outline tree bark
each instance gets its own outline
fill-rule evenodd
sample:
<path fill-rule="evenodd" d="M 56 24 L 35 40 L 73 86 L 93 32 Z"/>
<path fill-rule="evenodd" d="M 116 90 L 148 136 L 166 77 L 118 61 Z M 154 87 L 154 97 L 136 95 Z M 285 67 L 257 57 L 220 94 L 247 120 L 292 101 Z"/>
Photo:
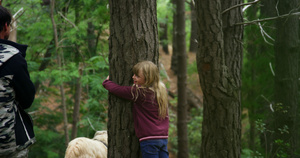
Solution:
<path fill-rule="evenodd" d="M 109 50 L 110 79 L 115 82 L 121 85 L 132 85 L 132 67 L 138 62 L 144 60 L 148 60 L 158 64 L 159 50 L 157 23 L 156 0 L 143 0 L 139 1 L 129 0 L 117 0 L 115 1 L 109 1 L 111 19 L 110 20 L 110 27 Z M 135 135 L 132 114 L 132 106 L 131 102 L 120 99 L 112 95 L 109 95 L 108 126 L 108 157 L 113 158 L 136 158 L 141 157 L 140 153 L 139 142 Z"/>
<path fill-rule="evenodd" d="M 211 0 L 209 1 L 196 1 L 196 7 L 198 17 L 199 35 L 199 50 L 197 53 L 197 64 L 200 81 L 204 96 L 203 101 L 204 110 L 203 113 L 202 136 L 201 153 L 201 157 L 206 158 L 213 158 L 217 157 L 228 158 L 239 158 L 241 153 L 241 95 L 240 97 L 241 79 L 240 72 L 242 61 L 242 44 L 243 26 L 232 26 L 236 23 L 242 21 L 242 15 L 241 8 L 236 8 L 222 15 L 222 11 L 236 4 L 242 3 L 242 0 L 219 1 L 221 0 Z"/>
<path fill-rule="evenodd" d="M 177 115 L 177 119 L 178 151 L 178 157 L 184 158 L 185 157 L 189 157 L 188 146 L 187 124 L 187 87 L 187 82 L 186 84 L 187 78 L 187 61 L 186 46 L 185 19 L 185 1 L 183 0 L 176 0 L 176 17 L 177 21 L 176 26 L 177 26 L 175 30 L 176 34 L 176 44 L 178 49 L 177 58 L 178 63 L 177 68 L 177 82 L 178 92 Z"/>

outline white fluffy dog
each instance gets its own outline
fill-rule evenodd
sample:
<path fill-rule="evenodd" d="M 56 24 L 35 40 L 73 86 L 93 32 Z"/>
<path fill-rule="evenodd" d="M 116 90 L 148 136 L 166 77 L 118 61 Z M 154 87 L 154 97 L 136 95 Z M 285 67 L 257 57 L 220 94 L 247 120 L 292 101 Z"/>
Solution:
<path fill-rule="evenodd" d="M 107 158 L 107 154 L 108 140 L 107 131 L 97 131 L 95 134 L 93 139 L 88 138 L 84 137 L 80 137 L 76 138 L 69 142 L 67 149 L 66 148 L 65 158 Z"/>

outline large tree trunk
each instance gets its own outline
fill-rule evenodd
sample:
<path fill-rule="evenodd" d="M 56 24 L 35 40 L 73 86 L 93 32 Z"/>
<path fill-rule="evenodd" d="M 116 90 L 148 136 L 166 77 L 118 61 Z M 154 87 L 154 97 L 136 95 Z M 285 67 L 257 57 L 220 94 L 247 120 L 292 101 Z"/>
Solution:
<path fill-rule="evenodd" d="M 176 6 L 177 18 L 176 16 L 177 22 L 176 24 L 177 26 L 175 31 L 177 32 L 176 37 L 176 44 L 178 49 L 177 58 L 178 63 L 177 68 L 177 76 L 178 80 L 177 84 L 178 90 L 178 95 L 177 114 L 178 118 L 177 119 L 178 144 L 178 157 L 185 158 L 189 157 L 188 146 L 187 125 L 187 90 L 186 86 L 187 74 L 187 56 L 186 52 L 185 21 L 185 1 L 183 0 L 176 0 Z"/>
<path fill-rule="evenodd" d="M 132 68 L 138 61 L 147 60 L 152 61 L 158 65 L 159 49 L 157 23 L 156 0 L 143 0 L 139 1 L 127 0 L 117 0 L 115 1 L 109 1 L 111 21 L 110 22 L 110 30 L 109 47 L 110 77 L 113 81 L 121 85 L 132 85 Z M 112 95 L 109 95 L 108 128 L 108 133 L 109 137 L 108 142 L 108 157 L 115 158 L 136 158 L 141 157 L 140 152 L 138 139 L 135 135 L 132 116 L 132 106 L 131 102 L 120 99 Z"/>
<path fill-rule="evenodd" d="M 242 21 L 242 13 L 240 7 L 221 14 L 222 11 L 236 4 L 242 3 L 241 0 L 222 1 L 218 0 L 211 0 L 209 1 L 196 1 L 196 7 L 198 17 L 199 35 L 199 50 L 197 53 L 197 64 L 201 87 L 202 87 L 204 97 L 203 104 L 204 108 L 203 115 L 203 120 L 201 152 L 201 157 L 206 158 L 214 158 L 218 157 L 227 158 L 236 158 L 240 157 L 241 151 L 241 100 L 240 96 L 241 80 L 240 72 L 242 60 L 242 44 L 243 26 L 234 26 L 234 24 Z"/>
<path fill-rule="evenodd" d="M 285 153 L 289 155 L 289 157 L 296 157 L 295 152 L 298 147 L 298 140 L 296 127 L 297 121 L 298 95 L 298 87 L 299 77 L 298 72 L 299 66 L 299 32 L 299 16 L 290 16 L 290 17 L 276 20 L 276 24 L 277 32 L 276 31 L 275 50 L 275 101 L 274 126 L 274 140 L 281 140 L 283 144 L 276 143 L 274 144 L 273 155 L 277 154 Z M 297 12 L 298 0 L 291 0 L 289 1 L 279 1 L 278 6 L 278 12 L 281 14 L 287 14 L 291 12 Z M 290 144 L 286 147 L 285 143 Z"/>

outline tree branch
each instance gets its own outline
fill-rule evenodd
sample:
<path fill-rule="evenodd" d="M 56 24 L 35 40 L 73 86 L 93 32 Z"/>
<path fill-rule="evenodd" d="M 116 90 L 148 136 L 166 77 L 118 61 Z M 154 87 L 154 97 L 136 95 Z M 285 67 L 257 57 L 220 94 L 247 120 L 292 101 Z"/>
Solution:
<path fill-rule="evenodd" d="M 12 21 L 11 22 L 11 24 L 18 20 L 19 17 L 21 17 L 24 14 L 25 10 L 23 9 L 23 7 L 17 11 L 17 12 L 12 16 Z M 18 15 L 19 13 L 20 15 Z M 17 15 L 18 15 L 18 16 Z"/>
<path fill-rule="evenodd" d="M 68 19 L 60 12 L 57 12 L 68 22 L 78 31 L 78 27 Z"/>
<path fill-rule="evenodd" d="M 285 18 L 289 16 L 296 16 L 300 15 L 300 12 L 298 12 L 294 13 L 286 14 L 274 17 L 273 17 L 262 19 L 255 20 L 247 22 L 239 23 L 234 24 L 237 25 L 243 25 L 256 24 L 260 22 L 268 21 L 273 20 L 275 20 L 281 18 Z"/>
<path fill-rule="evenodd" d="M 222 13 L 222 14 L 226 13 L 226 12 L 231 10 L 235 8 L 247 5 L 252 5 L 259 2 L 261 0 L 255 0 L 255 1 L 247 3 L 240 4 L 236 5 L 224 10 Z"/>

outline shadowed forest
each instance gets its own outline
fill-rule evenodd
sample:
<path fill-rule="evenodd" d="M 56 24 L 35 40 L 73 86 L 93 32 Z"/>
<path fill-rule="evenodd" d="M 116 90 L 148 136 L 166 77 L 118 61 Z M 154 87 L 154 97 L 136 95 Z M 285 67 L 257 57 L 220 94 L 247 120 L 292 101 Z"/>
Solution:
<path fill-rule="evenodd" d="M 111 96 L 102 86 L 102 82 L 109 75 L 113 81 L 122 85 L 132 85 L 132 66 L 139 61 L 150 60 L 159 66 L 162 80 L 167 87 L 169 96 L 169 113 L 170 123 L 168 145 L 170 157 L 213 158 L 300 158 L 299 83 L 300 64 L 299 47 L 299 12 L 300 2 L 296 0 L 230 0 L 226 1 L 214 0 L 201 1 L 197 0 L 142 0 L 138 1 L 124 0 L 109 1 L 99 0 L 3 0 L 1 5 L 9 9 L 14 17 L 10 39 L 18 43 L 29 45 L 26 57 L 29 72 L 36 89 L 35 101 L 27 112 L 32 116 L 37 141 L 30 149 L 29 158 L 63 158 L 69 141 L 77 137 L 85 137 L 92 138 L 96 131 L 107 130 L 109 135 L 108 157 L 141 157 L 137 138 L 134 133 L 131 112 L 131 103 Z"/>

